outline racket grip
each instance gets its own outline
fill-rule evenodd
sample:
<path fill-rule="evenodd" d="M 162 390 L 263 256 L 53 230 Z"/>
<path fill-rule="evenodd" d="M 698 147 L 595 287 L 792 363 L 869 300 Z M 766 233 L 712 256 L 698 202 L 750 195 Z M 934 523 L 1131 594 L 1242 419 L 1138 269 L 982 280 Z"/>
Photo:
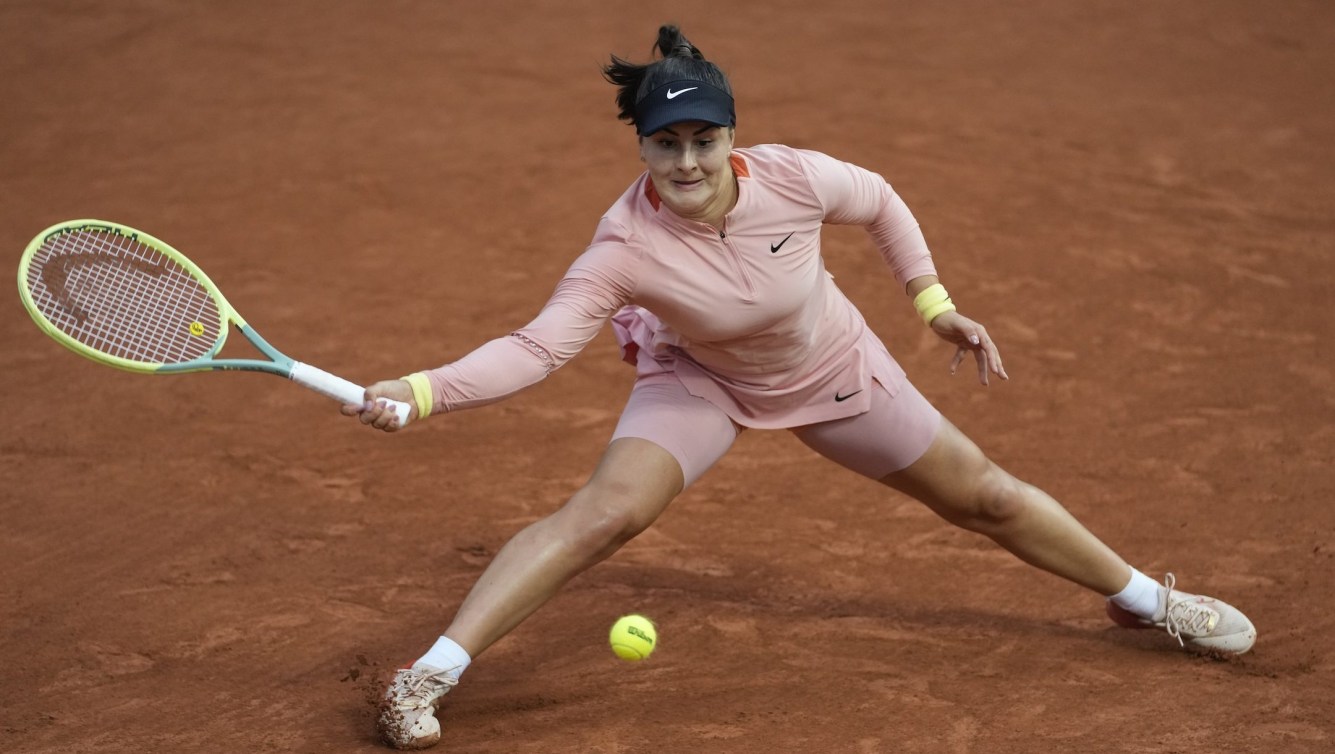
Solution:
<path fill-rule="evenodd" d="M 346 404 L 363 404 L 365 399 L 365 388 L 313 366 L 299 362 L 294 362 L 290 375 L 293 381 L 317 392 Z M 409 404 L 385 398 L 381 398 L 397 414 L 400 427 L 406 426 L 409 420 Z"/>

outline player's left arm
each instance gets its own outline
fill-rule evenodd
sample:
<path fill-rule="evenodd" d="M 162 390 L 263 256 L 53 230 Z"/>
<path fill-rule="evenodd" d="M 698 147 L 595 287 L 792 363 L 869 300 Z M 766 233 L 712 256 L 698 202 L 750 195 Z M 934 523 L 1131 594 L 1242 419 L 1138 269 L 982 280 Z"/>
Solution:
<path fill-rule="evenodd" d="M 814 152 L 799 151 L 803 172 L 824 207 L 826 223 L 864 225 L 881 255 L 914 304 L 926 324 L 939 336 L 956 347 L 950 369 L 952 375 L 970 351 L 978 363 L 980 383 L 987 386 L 989 372 L 1008 380 L 998 349 L 983 325 L 959 313 L 939 280 L 932 256 L 920 227 L 906 204 L 882 176 L 854 165 Z"/>

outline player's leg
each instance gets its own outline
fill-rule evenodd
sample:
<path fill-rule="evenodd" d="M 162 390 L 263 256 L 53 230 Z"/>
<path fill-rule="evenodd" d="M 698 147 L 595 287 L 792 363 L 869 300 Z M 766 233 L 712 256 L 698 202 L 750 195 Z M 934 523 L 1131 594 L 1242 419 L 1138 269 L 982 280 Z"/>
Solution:
<path fill-rule="evenodd" d="M 912 496 L 952 523 L 990 537 L 1025 561 L 1101 593 L 1114 594 L 1126 585 L 1132 569 L 1043 491 L 1019 481 L 988 459 L 981 450 L 941 415 L 906 381 L 893 397 L 880 383 L 872 382 L 872 407 L 866 414 L 802 428 L 795 433 L 807 445 L 836 462 Z"/>
<path fill-rule="evenodd" d="M 907 382 L 894 397 L 878 385 L 871 410 L 867 414 L 798 430 L 798 436 L 811 447 L 839 463 L 916 498 L 951 523 L 988 536 L 1022 560 L 1113 599 L 1109 612 L 1118 622 L 1160 626 L 1202 648 L 1244 653 L 1251 645 L 1256 633 L 1243 614 L 1223 602 L 1172 591 L 1171 582 L 1164 588 L 1133 569 L 1045 492 L 1014 477 L 992 461 L 970 440 L 939 413 Z"/>
<path fill-rule="evenodd" d="M 934 439 L 923 456 L 906 468 L 883 476 L 880 482 L 916 498 L 950 523 L 989 537 L 1022 560 L 1106 596 L 1118 593 L 1128 582 L 1132 572 L 1130 566 L 1074 518 L 1065 508 L 1041 489 L 1017 479 L 986 457 L 982 450 L 943 416 Z"/>
<path fill-rule="evenodd" d="M 474 586 L 446 633 L 474 658 L 544 603 L 571 577 L 606 558 L 654 522 L 672 499 L 724 454 L 737 436 L 738 428 L 720 409 L 686 392 L 673 375 L 661 375 L 637 383 L 608 448 L 589 481 L 558 511 L 524 529 L 505 545 Z"/>
<path fill-rule="evenodd" d="M 521 530 L 502 548 L 473 587 L 445 633 L 474 657 L 498 640 L 549 599 L 572 577 L 610 555 L 650 525 L 683 487 L 683 473 L 676 459 L 659 445 L 639 438 L 618 438 L 610 444 L 591 478 L 561 509 Z"/>
<path fill-rule="evenodd" d="M 588 482 L 557 511 L 520 531 L 502 548 L 472 588 L 446 632 L 428 652 L 411 667 L 400 671 L 391 685 L 379 720 L 383 739 L 400 748 L 425 748 L 439 740 L 439 723 L 433 709 L 471 660 L 544 604 L 572 577 L 606 558 L 654 522 L 671 500 L 727 452 L 739 430 L 721 410 L 689 394 L 671 374 L 637 382 L 612 441 Z"/>
<path fill-rule="evenodd" d="M 1114 620 L 1125 627 L 1163 627 L 1185 647 L 1236 654 L 1247 652 L 1255 641 L 1256 630 L 1246 616 L 1226 602 L 1174 590 L 1174 575 L 1168 574 L 1162 587 L 1131 567 L 1075 519 L 1063 506 L 1042 490 L 1014 477 L 987 458 L 973 442 L 943 417 L 937 436 L 923 457 L 905 469 L 883 477 L 881 482 L 919 499 L 948 521 L 990 537 L 1022 560 L 1109 597 L 1108 612 Z"/>

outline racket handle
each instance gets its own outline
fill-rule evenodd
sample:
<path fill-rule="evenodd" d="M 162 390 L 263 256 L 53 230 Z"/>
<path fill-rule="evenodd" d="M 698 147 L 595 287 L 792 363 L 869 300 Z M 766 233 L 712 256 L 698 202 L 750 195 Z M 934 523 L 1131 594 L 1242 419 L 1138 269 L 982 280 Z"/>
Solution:
<path fill-rule="evenodd" d="M 313 366 L 295 361 L 289 377 L 295 382 L 345 404 L 362 404 L 365 400 L 365 388 Z M 398 417 L 400 427 L 406 426 L 409 420 L 409 404 L 385 398 L 381 400 L 394 410 Z"/>

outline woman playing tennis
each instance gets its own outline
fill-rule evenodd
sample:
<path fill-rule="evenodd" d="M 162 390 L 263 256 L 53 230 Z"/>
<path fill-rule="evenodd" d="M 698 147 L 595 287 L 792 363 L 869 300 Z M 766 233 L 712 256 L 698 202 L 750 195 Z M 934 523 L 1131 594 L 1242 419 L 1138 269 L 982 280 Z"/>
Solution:
<path fill-rule="evenodd" d="M 566 272 L 546 305 L 528 326 L 485 344 L 452 364 L 368 387 L 366 404 L 342 409 L 381 430 L 395 431 L 399 420 L 374 403 L 381 396 L 409 402 L 420 417 L 493 403 L 536 383 L 574 357 L 609 320 L 637 380 L 607 449 L 591 478 L 561 509 L 520 531 L 502 548 L 468 595 L 442 637 L 412 666 L 398 671 L 386 694 L 378 726 L 385 741 L 398 748 L 431 747 L 441 736 L 435 709 L 472 660 L 549 600 L 566 581 L 607 557 L 654 522 L 667 505 L 717 461 L 744 429 L 788 429 L 813 450 L 840 465 L 915 498 L 955 525 L 986 535 L 1025 562 L 1106 596 L 1109 616 L 1127 627 L 1160 627 L 1183 646 L 1226 653 L 1246 653 L 1256 632 L 1243 613 L 1218 600 L 1177 591 L 1170 573 L 1161 584 L 1128 565 L 1047 494 L 1005 472 L 925 400 L 823 267 L 822 224 L 862 225 L 928 328 L 956 348 L 951 371 L 972 354 L 982 383 L 1007 376 L 998 349 L 983 326 L 958 312 L 939 280 L 923 235 L 906 205 L 881 176 L 822 154 L 778 145 L 734 147 L 735 115 L 730 83 L 673 25 L 659 29 L 656 62 L 639 66 L 614 57 L 603 73 L 618 89 L 620 117 L 635 126 L 645 171 L 602 217 L 591 244 Z"/>

